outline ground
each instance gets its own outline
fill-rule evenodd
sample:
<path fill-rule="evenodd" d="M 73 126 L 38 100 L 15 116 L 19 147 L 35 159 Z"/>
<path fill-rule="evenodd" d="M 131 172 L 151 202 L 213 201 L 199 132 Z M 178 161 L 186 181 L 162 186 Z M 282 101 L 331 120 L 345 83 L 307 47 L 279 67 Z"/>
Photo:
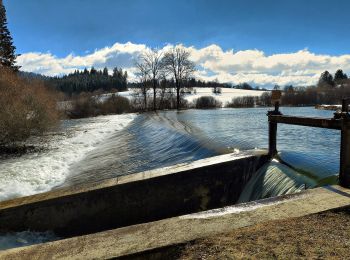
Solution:
<path fill-rule="evenodd" d="M 294 219 L 269 222 L 249 227 L 238 229 L 232 232 L 194 241 L 181 247 L 178 259 L 275 259 L 347 259 L 350 255 L 350 208 L 334 212 L 327 212 Z"/>

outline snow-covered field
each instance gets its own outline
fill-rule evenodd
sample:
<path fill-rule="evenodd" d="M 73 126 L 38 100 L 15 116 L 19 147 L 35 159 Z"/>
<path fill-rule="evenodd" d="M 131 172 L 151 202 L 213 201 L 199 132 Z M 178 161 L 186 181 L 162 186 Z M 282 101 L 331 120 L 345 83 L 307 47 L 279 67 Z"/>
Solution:
<path fill-rule="evenodd" d="M 330 105 L 322 104 L 320 105 L 316 105 L 315 107 L 316 109 L 325 110 L 332 110 L 337 111 L 335 110 L 340 110 L 342 109 L 342 105 Z"/>
<path fill-rule="evenodd" d="M 194 100 L 203 96 L 212 96 L 218 100 L 221 101 L 223 106 L 224 106 L 234 98 L 246 96 L 261 96 L 265 91 L 248 90 L 228 88 L 221 88 L 222 92 L 221 94 L 214 94 L 213 92 L 213 88 L 193 88 L 193 90 L 191 94 L 187 94 L 185 95 L 185 99 L 190 102 Z M 131 99 L 135 90 L 127 90 L 129 91 L 121 92 L 116 93 L 120 96 L 126 97 L 129 99 Z M 112 95 L 113 94 L 104 94 L 100 96 L 99 100 L 103 102 L 106 99 Z M 153 90 L 149 90 L 148 94 L 151 98 L 153 94 Z"/>
<path fill-rule="evenodd" d="M 70 173 L 69 169 L 72 164 L 80 161 L 85 155 L 96 147 L 100 143 L 107 139 L 117 131 L 119 131 L 128 125 L 136 116 L 135 114 L 126 114 L 122 115 L 117 115 L 103 116 L 65 122 L 69 124 L 64 131 L 54 134 L 50 142 L 48 151 L 25 155 L 17 158 L 9 159 L 0 161 L 0 174 L 1 178 L 0 189 L 0 201 L 22 196 L 30 195 L 48 191 L 54 187 L 62 184 Z"/>
<path fill-rule="evenodd" d="M 187 94 L 184 98 L 190 102 L 193 102 L 193 100 L 198 98 L 202 96 L 211 96 L 222 102 L 223 106 L 234 98 L 246 96 L 261 96 L 264 92 L 265 91 L 247 90 L 240 89 L 226 88 L 221 88 L 222 92 L 221 94 L 214 94 L 212 90 L 212 88 L 195 88 L 196 92 L 196 94 Z"/>

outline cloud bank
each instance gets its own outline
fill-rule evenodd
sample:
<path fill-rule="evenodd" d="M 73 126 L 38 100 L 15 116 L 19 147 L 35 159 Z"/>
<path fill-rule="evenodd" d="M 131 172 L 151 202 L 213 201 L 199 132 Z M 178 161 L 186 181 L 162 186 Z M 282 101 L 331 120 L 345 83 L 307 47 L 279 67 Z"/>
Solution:
<path fill-rule="evenodd" d="M 220 82 L 228 82 L 236 84 L 246 82 L 255 85 L 268 87 L 276 84 L 283 85 L 291 84 L 301 86 L 311 85 L 316 83 L 320 75 L 323 71 L 327 70 L 333 73 L 338 69 L 342 69 L 346 72 L 350 72 L 350 54 L 335 56 L 313 53 L 306 49 L 291 53 L 282 53 L 270 55 L 266 55 L 263 51 L 257 50 L 244 50 L 240 51 L 228 50 L 224 50 L 219 46 L 214 44 L 203 48 L 196 48 L 192 46 L 184 46 L 191 54 L 191 59 L 196 63 L 198 70 L 195 74 L 196 77 L 205 80 L 217 80 Z M 132 80 L 134 79 L 134 74 L 135 70 L 134 65 L 135 60 L 141 52 L 149 48 L 143 44 L 134 44 L 129 42 L 127 43 L 117 43 L 112 46 L 96 50 L 83 56 L 79 56 L 71 54 L 63 58 L 59 58 L 52 54 L 48 53 L 25 53 L 18 57 L 17 61 L 24 71 L 38 73 L 51 76 L 67 74 L 77 69 L 81 69 L 93 67 L 100 69 L 106 66 L 110 70 L 116 66 L 127 70 Z M 165 45 L 162 50 L 168 49 L 172 45 Z"/>

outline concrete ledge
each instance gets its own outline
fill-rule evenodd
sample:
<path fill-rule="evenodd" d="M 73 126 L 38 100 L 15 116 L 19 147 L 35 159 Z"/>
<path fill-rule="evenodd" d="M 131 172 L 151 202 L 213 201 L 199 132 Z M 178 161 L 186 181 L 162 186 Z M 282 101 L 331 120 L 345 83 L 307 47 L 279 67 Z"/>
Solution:
<path fill-rule="evenodd" d="M 339 186 L 331 186 L 306 191 L 302 193 L 254 202 L 188 215 L 142 224 L 107 231 L 58 241 L 0 252 L 0 259 L 108 259 L 122 256 L 126 257 L 157 249 L 169 247 L 196 239 L 221 233 L 267 221 L 297 217 L 343 207 L 350 206 L 350 190 L 344 189 Z"/>
<path fill-rule="evenodd" d="M 60 236 L 67 237 L 91 233 L 114 228 L 157 220 L 234 204 L 237 200 L 244 186 L 257 169 L 268 160 L 265 152 L 256 152 L 256 155 L 239 156 L 232 154 L 222 155 L 193 162 L 120 177 L 100 182 L 69 188 L 17 199 L 0 203 L 0 232 L 31 230 L 36 231 L 52 230 Z"/>

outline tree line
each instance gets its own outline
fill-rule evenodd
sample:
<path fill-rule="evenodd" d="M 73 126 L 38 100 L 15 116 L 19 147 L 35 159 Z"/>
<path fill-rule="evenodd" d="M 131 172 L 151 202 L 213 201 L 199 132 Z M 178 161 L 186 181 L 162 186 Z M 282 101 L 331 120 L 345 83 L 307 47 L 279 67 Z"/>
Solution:
<path fill-rule="evenodd" d="M 106 67 L 102 70 L 96 70 L 93 66 L 90 70 L 86 69 L 82 70 L 77 70 L 69 74 L 62 77 L 45 77 L 45 79 L 49 85 L 53 86 L 57 90 L 62 92 L 70 96 L 84 92 L 93 92 L 97 90 L 107 91 L 106 92 L 114 90 L 119 91 L 123 91 L 127 90 L 127 82 L 128 76 L 127 72 L 120 68 L 116 67 L 113 70 L 111 75 Z"/>
<path fill-rule="evenodd" d="M 342 69 L 338 69 L 333 76 L 329 71 L 324 71 L 320 76 L 316 85 L 304 87 L 298 87 L 291 85 L 285 85 L 283 88 L 276 84 L 273 89 L 282 90 L 281 105 L 286 106 L 313 106 L 323 104 L 331 104 L 329 105 L 339 104 L 343 98 L 350 97 L 350 80 L 346 74 L 344 73 Z M 241 97 L 233 99 L 227 106 L 230 107 L 243 107 L 266 106 L 271 106 L 271 92 L 265 92 L 259 97 Z"/>
<path fill-rule="evenodd" d="M 293 87 L 292 85 L 288 85 L 283 88 L 283 93 L 281 101 L 282 105 L 293 106 L 312 106 L 322 104 L 339 104 L 344 97 L 350 97 L 350 81 L 345 73 L 340 68 L 332 75 L 329 71 L 324 71 L 320 76 L 318 81 L 316 85 L 312 86 L 304 87 Z"/>

